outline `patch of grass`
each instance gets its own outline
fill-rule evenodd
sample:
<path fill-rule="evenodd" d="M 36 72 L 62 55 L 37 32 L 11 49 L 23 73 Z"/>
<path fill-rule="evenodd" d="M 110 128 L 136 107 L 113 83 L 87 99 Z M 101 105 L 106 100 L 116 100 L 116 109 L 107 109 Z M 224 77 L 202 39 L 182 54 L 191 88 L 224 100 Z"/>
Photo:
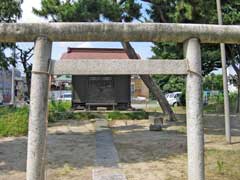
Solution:
<path fill-rule="evenodd" d="M 240 158 L 239 153 L 240 155 L 240 150 L 223 150 L 211 149 L 207 149 L 205 152 L 206 164 L 205 162 L 206 168 L 206 179 L 224 179 L 239 180 L 240 178 L 240 170 L 239 172 L 240 166 Z"/>
<path fill-rule="evenodd" d="M 118 119 L 119 120 L 127 119 L 127 115 L 124 113 L 122 113 L 118 111 L 113 111 L 115 112 L 111 112 L 107 113 L 107 119 L 112 120 Z"/>
<path fill-rule="evenodd" d="M 74 169 L 75 168 L 69 165 L 70 164 L 65 163 L 60 174 L 63 175 L 67 175 L 71 173 Z"/>
<path fill-rule="evenodd" d="M 148 119 L 148 113 L 144 111 L 141 111 L 137 112 L 133 112 L 127 113 L 127 117 L 128 115 L 129 119 L 134 119 L 132 120 L 137 119 L 137 120 L 144 119 Z"/>
<path fill-rule="evenodd" d="M 49 104 L 49 111 L 56 112 L 65 112 L 70 110 L 71 108 L 71 102 L 69 101 L 51 101 Z"/>
<path fill-rule="evenodd" d="M 71 112 L 58 112 L 56 111 L 52 112 L 54 111 L 49 111 L 48 121 L 51 123 L 56 122 L 62 120 L 73 119 L 73 113 Z"/>
<path fill-rule="evenodd" d="M 223 174 L 224 170 L 224 162 L 223 161 L 219 161 L 218 159 L 217 163 L 217 167 L 218 173 Z"/>
<path fill-rule="evenodd" d="M 55 122 L 59 120 L 70 119 L 72 119 L 72 112 L 70 112 L 71 106 L 71 102 L 67 101 L 51 101 L 49 104 L 49 122 Z"/>
<path fill-rule="evenodd" d="M 184 126 L 180 126 L 175 130 L 182 134 L 186 134 L 187 132 L 187 128 Z"/>
<path fill-rule="evenodd" d="M 49 105 L 49 122 L 55 122 L 63 120 L 87 120 L 97 118 L 99 118 L 100 115 L 96 113 L 86 112 L 80 112 L 74 113 L 76 112 L 71 111 L 71 102 L 67 101 L 52 101 Z"/>
<path fill-rule="evenodd" d="M 133 112 L 127 112 L 113 111 L 115 112 L 111 112 L 107 113 L 107 119 L 112 120 L 134 120 L 147 119 L 148 117 L 148 112 L 143 111 Z"/>
<path fill-rule="evenodd" d="M 21 108 L 15 107 L 0 107 L 0 137 L 13 136 L 17 136 L 26 135 L 28 131 L 28 125 L 29 107 L 26 106 Z M 99 118 L 100 115 L 96 113 L 87 112 L 79 113 L 75 113 L 71 111 L 70 110 L 71 106 L 70 102 L 53 102 L 49 104 L 49 122 L 55 122 L 61 120 L 87 120 L 97 118 Z"/>
<path fill-rule="evenodd" d="M 175 106 L 177 107 L 172 107 L 172 108 L 174 112 L 174 113 L 179 114 L 185 114 L 186 112 L 186 106 Z"/>
<path fill-rule="evenodd" d="M 80 112 L 76 113 L 73 113 L 73 119 L 78 120 L 88 120 L 97 118 L 101 118 L 101 115 L 97 113 L 87 112 Z"/>
<path fill-rule="evenodd" d="M 15 136 L 26 135 L 28 130 L 28 118 L 29 112 L 28 107 L 19 108 L 11 107 L 3 107 L 1 108 L 0 109 L 0 136 Z"/>
<path fill-rule="evenodd" d="M 205 105 L 203 109 L 205 113 L 218 113 L 222 114 L 224 111 L 224 104 L 208 104 L 206 107 Z"/>
<path fill-rule="evenodd" d="M 50 112 L 49 115 L 49 122 L 55 122 L 63 120 L 88 120 L 96 118 L 99 118 L 100 116 L 100 115 L 96 113 L 86 112 L 79 112 L 75 113 L 71 111 L 68 111 L 64 112 Z"/>
<path fill-rule="evenodd" d="M 224 110 L 224 98 L 223 94 L 219 94 L 219 95 L 209 97 L 208 105 L 204 106 L 204 112 L 209 113 L 218 113 L 223 114 Z M 237 94 L 235 93 L 229 93 L 229 99 L 230 111 L 231 113 L 235 113 L 236 106 Z"/>
<path fill-rule="evenodd" d="M 186 107 L 184 106 L 178 106 L 176 107 L 171 107 L 174 112 L 174 113 L 179 114 L 185 114 L 186 112 Z M 158 105 L 155 107 L 150 107 L 144 108 L 145 111 L 150 112 L 156 112 L 163 113 L 163 112 L 160 106 Z"/>

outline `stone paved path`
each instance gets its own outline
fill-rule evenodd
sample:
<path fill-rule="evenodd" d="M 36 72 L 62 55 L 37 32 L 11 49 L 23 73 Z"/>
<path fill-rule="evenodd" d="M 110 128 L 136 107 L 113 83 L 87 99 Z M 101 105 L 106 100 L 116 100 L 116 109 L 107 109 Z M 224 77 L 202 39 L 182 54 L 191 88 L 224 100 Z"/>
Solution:
<path fill-rule="evenodd" d="M 96 154 L 95 167 L 93 170 L 92 174 L 93 180 L 126 180 L 126 176 L 122 173 L 121 169 L 118 165 L 119 159 L 117 151 L 114 145 L 111 131 L 108 127 L 107 124 L 107 120 L 103 119 L 97 119 L 96 122 Z"/>

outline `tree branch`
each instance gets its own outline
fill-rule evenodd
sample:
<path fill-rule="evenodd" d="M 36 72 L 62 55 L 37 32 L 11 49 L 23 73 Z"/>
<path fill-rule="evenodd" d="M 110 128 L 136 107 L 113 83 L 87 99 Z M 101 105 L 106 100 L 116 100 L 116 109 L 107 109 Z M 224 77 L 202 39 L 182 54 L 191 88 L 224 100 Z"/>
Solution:
<path fill-rule="evenodd" d="M 236 64 L 233 62 L 231 63 L 233 64 L 231 64 L 235 72 L 236 72 L 239 77 L 240 75 L 240 68 L 238 68 Z"/>

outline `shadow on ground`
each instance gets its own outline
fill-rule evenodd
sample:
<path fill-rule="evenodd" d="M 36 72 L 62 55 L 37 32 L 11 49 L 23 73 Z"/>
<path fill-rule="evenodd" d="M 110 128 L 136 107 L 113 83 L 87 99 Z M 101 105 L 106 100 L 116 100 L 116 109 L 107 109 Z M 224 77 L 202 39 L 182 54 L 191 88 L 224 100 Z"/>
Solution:
<path fill-rule="evenodd" d="M 71 124 L 67 123 L 63 123 L 51 124 L 51 127 L 49 128 L 48 143 L 48 171 L 49 179 L 62 179 L 59 177 L 68 176 L 68 177 L 63 179 L 75 179 L 74 176 L 76 176 L 78 180 L 80 173 L 88 175 L 81 176 L 86 179 L 90 179 L 91 175 L 91 169 L 94 165 L 95 153 L 95 134 L 92 123 L 77 123 Z M 20 137 L 16 138 L 0 138 L 0 180 L 6 180 L 25 179 L 26 164 L 27 150 L 27 137 Z"/>

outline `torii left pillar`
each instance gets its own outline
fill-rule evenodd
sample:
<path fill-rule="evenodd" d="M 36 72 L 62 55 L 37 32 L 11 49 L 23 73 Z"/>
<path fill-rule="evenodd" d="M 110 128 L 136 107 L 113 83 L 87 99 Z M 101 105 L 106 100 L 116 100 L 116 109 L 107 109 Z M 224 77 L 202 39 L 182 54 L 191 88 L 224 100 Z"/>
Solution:
<path fill-rule="evenodd" d="M 29 124 L 28 137 L 27 162 L 27 180 L 45 180 L 45 170 L 46 148 L 47 142 L 46 138 L 47 132 L 47 126 L 48 122 L 47 118 L 48 112 L 48 104 L 49 70 L 51 55 L 52 43 L 46 36 L 38 37 L 35 43 L 34 55 L 34 59 L 32 71 L 31 85 L 30 104 Z"/>

